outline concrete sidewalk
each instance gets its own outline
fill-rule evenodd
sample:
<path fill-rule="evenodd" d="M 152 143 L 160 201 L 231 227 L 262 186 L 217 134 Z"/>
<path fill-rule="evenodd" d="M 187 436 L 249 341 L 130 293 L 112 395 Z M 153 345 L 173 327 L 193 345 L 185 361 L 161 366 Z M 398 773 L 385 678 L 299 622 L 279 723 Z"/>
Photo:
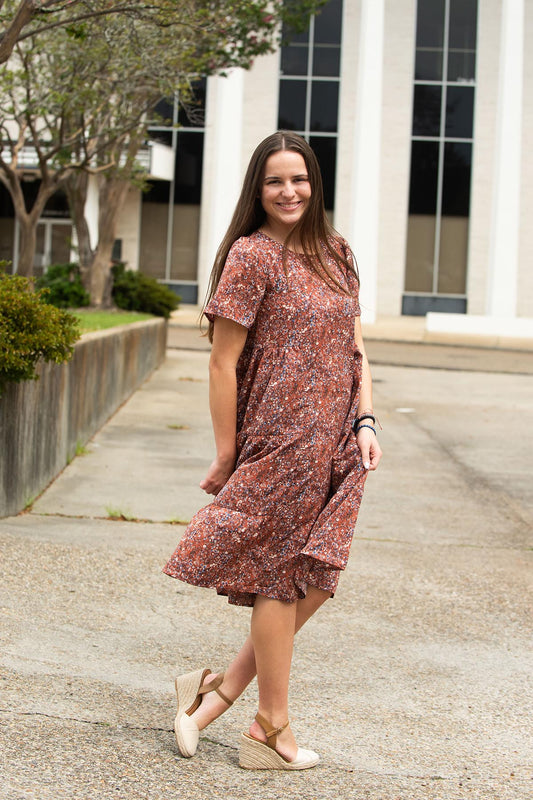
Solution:
<path fill-rule="evenodd" d="M 299 742 L 322 753 L 319 767 L 299 774 L 248 773 L 237 766 L 238 737 L 256 712 L 256 687 L 253 683 L 232 709 L 203 733 L 197 757 L 188 761 L 178 756 L 172 734 L 174 673 L 205 666 L 222 670 L 247 633 L 249 610 L 230 607 L 212 591 L 187 586 L 162 575 L 161 570 L 183 530 L 182 524 L 208 499 L 197 486 L 213 454 L 207 404 L 207 351 L 170 349 L 165 363 L 90 442 L 86 454 L 75 459 L 26 514 L 0 521 L 2 572 L 0 587 L 1 743 L 0 796 L 4 800 L 98 800 L 117 797 L 129 800 L 275 800 L 528 800 L 533 795 L 531 737 L 532 706 L 531 595 L 533 484 L 531 477 L 532 385 L 530 375 L 374 365 L 375 402 L 382 424 L 383 465 L 369 479 L 350 560 L 337 593 L 298 636 L 294 661 L 291 718 Z"/>

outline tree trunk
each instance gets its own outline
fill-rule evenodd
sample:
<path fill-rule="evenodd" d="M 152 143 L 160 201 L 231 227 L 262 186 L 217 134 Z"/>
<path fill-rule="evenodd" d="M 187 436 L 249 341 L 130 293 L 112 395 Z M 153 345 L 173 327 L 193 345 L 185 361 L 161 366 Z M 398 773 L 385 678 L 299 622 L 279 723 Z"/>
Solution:
<path fill-rule="evenodd" d="M 27 211 L 22 186 L 22 176 L 19 171 L 3 164 L 4 177 L 2 182 L 8 190 L 13 203 L 15 216 L 19 224 L 19 238 L 20 246 L 18 260 L 16 267 L 17 273 L 26 277 L 33 277 L 36 243 L 36 231 L 38 223 L 48 200 L 61 184 L 62 180 L 53 175 L 46 180 L 42 177 L 38 192 L 31 209 Z"/>
<path fill-rule="evenodd" d="M 90 284 L 91 306 L 98 308 L 107 308 L 112 305 L 111 290 L 112 290 L 111 259 L 113 246 L 116 236 L 117 221 L 131 183 L 112 176 L 103 176 L 99 192 L 99 239 L 90 271 Z"/>
<path fill-rule="evenodd" d="M 71 215 L 77 236 L 79 264 L 82 283 L 86 290 L 90 292 L 91 276 L 91 268 L 96 253 L 91 247 L 89 228 L 85 214 L 89 177 L 88 173 L 84 171 L 77 171 L 69 175 L 65 183 L 65 187 Z"/>
<path fill-rule="evenodd" d="M 27 214 L 18 215 L 19 231 L 19 239 L 20 245 L 17 268 L 17 273 L 25 277 L 29 278 L 33 276 L 36 242 L 36 234 L 37 220 L 32 219 L 32 215 Z"/>
<path fill-rule="evenodd" d="M 14 16 L 5 26 L 0 39 L 0 64 L 4 63 L 8 60 L 21 33 L 23 28 L 31 21 L 37 10 L 36 4 L 30 0 L 21 0 Z"/>

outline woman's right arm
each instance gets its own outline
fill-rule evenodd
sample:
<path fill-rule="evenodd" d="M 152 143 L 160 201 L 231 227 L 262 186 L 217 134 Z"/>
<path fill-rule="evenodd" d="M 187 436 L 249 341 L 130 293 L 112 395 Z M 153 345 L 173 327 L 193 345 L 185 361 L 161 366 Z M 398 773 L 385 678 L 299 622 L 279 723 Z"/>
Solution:
<path fill-rule="evenodd" d="M 233 472 L 237 455 L 236 444 L 237 396 L 236 365 L 245 344 L 248 332 L 247 328 L 231 320 L 221 317 L 215 317 L 213 341 L 209 367 L 209 401 L 216 448 L 216 455 L 200 487 L 209 494 L 218 494 Z"/>

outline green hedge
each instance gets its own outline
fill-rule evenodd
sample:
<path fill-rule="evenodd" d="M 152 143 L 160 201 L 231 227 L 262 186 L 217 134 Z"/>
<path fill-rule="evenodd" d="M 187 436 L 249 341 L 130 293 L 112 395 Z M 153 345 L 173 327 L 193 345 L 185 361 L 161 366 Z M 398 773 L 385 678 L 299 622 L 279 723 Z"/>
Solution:
<path fill-rule="evenodd" d="M 79 328 L 77 319 L 71 314 L 47 303 L 47 289 L 34 291 L 29 280 L 23 277 L 7 275 L 0 271 L 0 393 L 8 382 L 18 382 L 37 378 L 35 367 L 40 359 L 57 363 L 68 361 L 73 353 L 74 345 L 79 337 Z M 0 270 L 4 265 L 0 263 Z"/>
<path fill-rule="evenodd" d="M 78 265 L 74 263 L 51 265 L 36 283 L 37 288 L 48 288 L 48 293 L 44 300 L 58 308 L 78 308 L 90 305 L 90 296 L 83 286 Z"/>
<path fill-rule="evenodd" d="M 158 283 L 155 279 L 137 271 L 127 270 L 124 264 L 120 263 L 112 267 L 113 281 L 112 297 L 118 307 L 126 310 L 150 313 L 168 319 L 172 311 L 179 307 L 180 297 L 167 287 Z"/>

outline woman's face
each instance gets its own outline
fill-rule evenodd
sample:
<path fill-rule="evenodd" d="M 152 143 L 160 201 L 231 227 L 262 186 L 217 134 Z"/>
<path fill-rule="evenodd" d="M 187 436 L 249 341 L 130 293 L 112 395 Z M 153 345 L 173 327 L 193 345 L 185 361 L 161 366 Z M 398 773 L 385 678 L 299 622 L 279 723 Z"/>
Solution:
<path fill-rule="evenodd" d="M 271 154 L 266 161 L 260 196 L 260 200 L 267 217 L 266 226 L 270 232 L 285 238 L 296 223 L 300 220 L 308 205 L 311 194 L 311 189 L 307 170 L 303 156 L 299 153 L 287 149 Z"/>

